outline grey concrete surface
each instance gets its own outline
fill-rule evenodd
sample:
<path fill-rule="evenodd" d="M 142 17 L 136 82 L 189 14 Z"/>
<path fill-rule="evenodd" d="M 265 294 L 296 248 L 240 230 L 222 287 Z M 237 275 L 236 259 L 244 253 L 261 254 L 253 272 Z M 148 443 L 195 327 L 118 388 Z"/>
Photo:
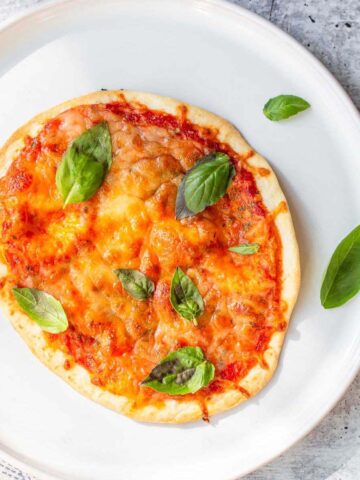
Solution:
<path fill-rule="evenodd" d="M 317 56 L 339 80 L 353 99 L 358 108 L 360 108 L 360 0 L 227 0 L 249 9 L 270 20 L 295 38 Z M 358 480 L 360 476 L 360 374 L 340 402 L 312 433 L 276 460 L 245 477 L 246 480 Z M 48 0 L 0 0 L 0 22 L 11 15 L 24 10 L 29 6 L 44 3 Z M 12 478 L 23 479 L 27 478 L 17 471 Z M 0 460 L 0 478 L 9 478 L 2 469 Z"/>

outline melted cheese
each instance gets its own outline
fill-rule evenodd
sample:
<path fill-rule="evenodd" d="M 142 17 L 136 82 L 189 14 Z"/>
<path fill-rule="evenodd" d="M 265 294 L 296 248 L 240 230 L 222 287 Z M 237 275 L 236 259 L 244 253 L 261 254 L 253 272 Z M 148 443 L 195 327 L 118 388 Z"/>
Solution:
<path fill-rule="evenodd" d="M 138 116 L 129 120 L 121 111 L 101 105 L 75 107 L 49 122 L 35 139 L 26 139 L 26 145 L 0 182 L 0 220 L 2 227 L 1 251 L 9 269 L 3 292 L 9 296 L 13 285 L 39 288 L 52 294 L 61 301 L 68 315 L 70 326 L 62 335 L 46 335 L 49 344 L 64 351 L 76 362 L 88 369 L 95 384 L 116 393 L 137 397 L 138 402 L 159 401 L 167 395 L 141 387 L 140 382 L 163 356 L 183 345 L 200 346 L 215 365 L 217 379 L 240 380 L 256 362 L 264 351 L 272 333 L 283 326 L 279 297 L 281 269 L 281 246 L 272 218 L 263 207 L 253 179 L 242 159 L 228 149 L 236 167 L 236 175 L 227 194 L 216 204 L 195 217 L 177 221 L 174 214 L 177 188 L 183 174 L 201 156 L 208 153 L 215 140 L 207 134 L 206 138 L 188 138 L 186 133 L 154 124 Z M 56 169 L 69 142 L 93 124 L 104 120 L 109 122 L 113 147 L 113 164 L 102 187 L 90 201 L 68 206 L 64 209 L 55 185 Z M 197 285 L 205 301 L 205 312 L 199 319 L 199 327 L 178 316 L 171 306 L 169 298 L 171 278 L 177 265 L 185 270 Z M 137 268 L 150 276 L 157 286 L 153 297 L 144 302 L 135 300 L 125 292 L 112 271 L 117 268 Z M 230 252 L 228 248 L 245 241 L 258 242 L 261 246 L 257 255 L 243 256 Z M 210 394 L 208 388 L 198 392 L 198 396 Z"/>

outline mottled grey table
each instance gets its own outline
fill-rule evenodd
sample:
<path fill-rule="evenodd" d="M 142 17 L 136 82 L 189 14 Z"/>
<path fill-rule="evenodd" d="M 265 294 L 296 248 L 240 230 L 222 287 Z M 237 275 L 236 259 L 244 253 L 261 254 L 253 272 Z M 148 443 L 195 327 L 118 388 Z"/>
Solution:
<path fill-rule="evenodd" d="M 268 19 L 293 36 L 317 56 L 334 74 L 352 97 L 356 105 L 360 109 L 360 0 L 230 0 L 259 14 Z M 247 480 L 358 480 L 360 476 L 360 411 L 358 407 L 360 392 L 360 374 L 342 400 L 314 431 L 298 444 L 273 462 L 246 477 Z M 32 5 L 43 3 L 47 0 L 0 0 L 0 21 Z M 20 480 L 27 478 L 14 470 L 12 478 Z M 6 472 L 0 461 L 0 480 Z"/>

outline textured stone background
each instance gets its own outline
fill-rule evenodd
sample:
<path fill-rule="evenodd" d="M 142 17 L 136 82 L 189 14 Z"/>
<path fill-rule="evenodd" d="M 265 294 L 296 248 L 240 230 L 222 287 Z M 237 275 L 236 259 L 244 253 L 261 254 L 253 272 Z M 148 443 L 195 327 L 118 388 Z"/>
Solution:
<path fill-rule="evenodd" d="M 353 99 L 358 108 L 360 108 L 360 0 L 229 0 L 253 11 L 270 20 L 299 41 L 318 57 L 340 81 Z M 360 374 L 341 401 L 313 432 L 297 445 L 268 465 L 245 477 L 248 480 L 358 480 L 360 476 L 360 412 L 359 408 L 360 386 Z M 47 0 L 0 0 L 0 21 L 7 19 L 11 15 L 21 11 L 32 5 L 43 3 Z M 0 459 L 0 478 L 23 480 L 28 478 L 16 470 L 2 465 Z"/>

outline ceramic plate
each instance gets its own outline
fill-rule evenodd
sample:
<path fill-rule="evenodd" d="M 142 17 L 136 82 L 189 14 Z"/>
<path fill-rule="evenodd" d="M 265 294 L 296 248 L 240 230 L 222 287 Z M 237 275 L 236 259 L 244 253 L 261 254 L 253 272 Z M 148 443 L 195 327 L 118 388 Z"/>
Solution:
<path fill-rule="evenodd" d="M 360 124 L 357 112 L 341 88 L 319 62 L 293 40 L 264 20 L 232 4 L 218 0 L 69 0 L 53 3 L 7 24 L 0 31 L 0 142 L 4 141 L 13 130 L 37 113 L 67 99 L 101 88 L 115 89 L 122 88 L 153 92 L 177 98 L 213 111 L 234 123 L 253 146 L 268 159 L 276 171 L 290 204 L 300 245 L 303 275 L 300 297 L 292 319 L 278 370 L 272 381 L 256 398 L 233 410 L 213 418 L 210 425 L 200 422 L 182 426 L 147 425 L 135 422 L 95 404 L 79 395 L 39 363 L 3 317 L 0 322 L 0 455 L 45 479 L 97 480 L 184 479 L 228 480 L 236 478 L 277 456 L 313 428 L 341 396 L 357 372 L 360 361 L 360 298 L 355 298 L 342 308 L 327 312 L 320 307 L 319 292 L 323 271 L 336 244 L 360 221 Z M 263 116 L 262 107 L 268 98 L 283 93 L 298 94 L 313 105 L 310 110 L 286 122 L 272 123 Z"/>

